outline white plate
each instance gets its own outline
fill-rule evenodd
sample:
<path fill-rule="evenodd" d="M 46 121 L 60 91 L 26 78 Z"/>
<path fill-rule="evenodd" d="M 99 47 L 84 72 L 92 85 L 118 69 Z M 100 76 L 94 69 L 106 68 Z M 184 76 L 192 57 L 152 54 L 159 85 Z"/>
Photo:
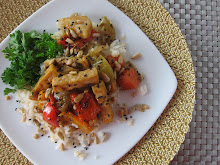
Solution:
<path fill-rule="evenodd" d="M 46 136 L 36 140 L 32 138 L 36 131 L 36 127 L 27 125 L 20 122 L 21 115 L 13 110 L 19 106 L 15 101 L 15 97 L 9 101 L 5 101 L 5 97 L 3 95 L 3 91 L 6 86 L 0 80 L 0 103 L 1 107 L 0 124 L 1 128 L 12 142 L 32 163 L 41 165 L 56 164 L 112 164 L 120 158 L 127 152 L 145 135 L 161 114 L 172 97 L 177 87 L 177 81 L 173 72 L 158 50 L 142 31 L 124 14 L 114 6 L 105 0 L 54 0 L 44 6 L 26 20 L 14 30 L 20 30 L 24 32 L 32 30 L 36 30 L 41 33 L 44 29 L 51 33 L 57 32 L 56 21 L 57 19 L 71 15 L 74 11 L 89 16 L 93 22 L 99 22 L 99 18 L 105 15 L 113 22 L 118 38 L 123 34 L 126 36 L 127 50 L 129 56 L 137 52 L 141 52 L 144 56 L 140 59 L 132 61 L 138 68 L 140 72 L 144 72 L 149 91 L 147 95 L 143 97 L 130 98 L 127 93 L 121 94 L 125 97 L 121 100 L 130 105 L 137 103 L 144 103 L 150 106 L 152 108 L 144 113 L 140 112 L 136 112 L 132 115 L 134 119 L 134 125 L 130 127 L 127 123 L 119 123 L 115 122 L 103 127 L 102 130 L 111 134 L 106 143 L 98 145 L 93 145 L 85 152 L 89 154 L 84 161 L 80 161 L 79 159 L 74 157 L 74 151 L 79 150 L 79 148 L 74 149 L 63 152 L 55 149 L 56 144 L 52 143 Z M 4 58 L 2 52 L 0 55 L 0 72 L 2 73 L 5 68 L 9 66 L 9 62 Z M 1 43 L 0 48 L 1 52 L 5 48 L 9 40 L 9 36 Z M 98 155 L 98 159 L 94 158 Z"/>

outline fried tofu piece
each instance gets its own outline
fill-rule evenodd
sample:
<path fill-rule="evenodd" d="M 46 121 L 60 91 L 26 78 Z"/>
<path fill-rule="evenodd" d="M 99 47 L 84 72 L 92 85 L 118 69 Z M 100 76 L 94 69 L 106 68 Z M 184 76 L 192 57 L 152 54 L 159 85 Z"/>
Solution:
<path fill-rule="evenodd" d="M 66 30 L 71 30 L 75 32 L 77 36 L 83 38 L 83 39 L 87 39 L 91 35 L 92 25 L 91 20 L 86 16 L 70 16 L 72 17 L 68 17 L 60 19 L 59 19 L 57 24 L 60 28 L 63 34 L 67 34 Z"/>
<path fill-rule="evenodd" d="M 55 77 L 52 79 L 52 83 L 53 91 L 56 92 L 60 92 L 68 90 L 72 90 L 78 88 L 82 88 L 88 86 L 94 85 L 98 83 L 99 83 L 99 78 L 97 69 L 94 66 L 92 69 L 88 69 L 83 71 L 80 71 L 76 74 L 67 74 L 60 77 Z"/>
<path fill-rule="evenodd" d="M 101 118 L 103 122 L 103 123 L 107 124 L 113 121 L 114 114 L 112 109 L 111 102 L 107 93 L 107 90 L 104 82 L 102 80 L 99 84 L 92 86 L 93 93 L 94 93 L 97 100 L 100 105 L 101 109 L 100 114 L 101 112 Z"/>
<path fill-rule="evenodd" d="M 92 90 L 95 95 L 96 98 L 99 104 L 104 103 L 106 103 L 108 99 L 107 90 L 104 82 L 102 80 L 99 84 L 92 86 Z"/>
<path fill-rule="evenodd" d="M 45 90 L 51 86 L 52 79 L 53 77 L 57 77 L 59 73 L 57 71 L 57 67 L 55 65 L 51 64 L 45 72 L 45 74 L 41 76 L 39 80 L 35 86 L 32 90 L 32 95 L 31 93 L 30 99 L 35 100 L 39 99 L 38 98 L 38 95 L 40 91 Z"/>
<path fill-rule="evenodd" d="M 100 105 L 101 109 L 100 114 L 101 112 L 101 118 L 103 123 L 107 124 L 112 122 L 114 117 L 114 114 L 111 104 L 106 104 L 108 103 Z"/>

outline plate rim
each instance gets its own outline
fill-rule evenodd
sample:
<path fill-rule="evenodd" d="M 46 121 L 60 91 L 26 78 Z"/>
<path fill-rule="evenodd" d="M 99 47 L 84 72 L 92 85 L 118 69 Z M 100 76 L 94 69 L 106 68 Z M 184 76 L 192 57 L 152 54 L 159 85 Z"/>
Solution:
<path fill-rule="evenodd" d="M 172 94 L 164 108 L 161 109 L 163 109 L 160 114 L 154 122 L 150 127 L 151 128 L 161 115 L 166 107 L 167 105 L 170 101 L 175 93 L 178 84 L 177 79 L 173 71 L 163 56 L 159 51 L 158 49 L 148 37 L 140 28 L 137 24 L 132 21 L 130 17 L 129 17 L 115 6 L 113 4 L 106 0 L 104 0 L 106 4 L 107 3 L 109 4 L 107 5 L 112 5 L 115 9 L 119 11 L 133 23 L 136 27 L 136 29 L 139 29 L 145 38 L 147 38 L 154 47 L 156 49 L 157 49 L 163 59 L 168 66 L 168 67 L 173 75 L 174 79 L 175 86 L 172 92 L 171 92 Z M 32 17 L 45 8 L 52 4 L 56 1 L 59 1 L 57 0 L 52 0 L 41 7 L 28 17 L 20 24 L 11 32 L 9 34 L 0 44 L 0 47 L 2 47 L 2 45 L 6 45 L 8 42 L 11 34 L 22 26 Z M 20 147 L 17 147 L 17 145 L 14 141 L 14 139 L 9 136 L 8 135 L 6 130 L 2 127 L 1 120 L 0 122 L 0 127 L 1 129 L 7 137 L 20 152 L 33 163 L 36 164 L 38 164 L 34 161 L 32 161 L 33 159 L 27 154 L 21 150 L 20 151 Z M 131 149 L 138 143 L 143 136 L 141 136 L 141 137 L 134 146 L 133 146 L 125 153 L 124 152 L 122 156 L 128 152 Z M 149 129 L 144 133 L 146 134 L 149 130 Z M 121 157 L 115 161 L 116 163 Z M 95 1 L 99 1 L 101 0 L 97 0 Z"/>

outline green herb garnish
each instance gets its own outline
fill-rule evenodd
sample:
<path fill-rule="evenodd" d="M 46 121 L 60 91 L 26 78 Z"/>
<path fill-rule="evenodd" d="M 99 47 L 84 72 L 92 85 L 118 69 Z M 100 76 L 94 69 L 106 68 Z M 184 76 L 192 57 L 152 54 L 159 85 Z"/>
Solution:
<path fill-rule="evenodd" d="M 5 88 L 4 95 L 6 95 L 10 93 L 14 93 L 17 89 L 27 89 L 34 86 L 37 82 L 40 76 L 40 64 L 49 58 L 54 58 L 59 55 L 63 54 L 64 48 L 60 45 L 58 45 L 56 41 L 51 38 L 51 34 L 45 33 L 41 34 L 34 31 L 29 32 L 25 33 L 21 33 L 19 30 L 14 33 L 10 35 L 9 45 L 2 51 L 5 57 L 11 62 L 10 66 L 5 69 L 1 76 L 2 79 L 5 84 L 9 84 L 14 89 Z"/>

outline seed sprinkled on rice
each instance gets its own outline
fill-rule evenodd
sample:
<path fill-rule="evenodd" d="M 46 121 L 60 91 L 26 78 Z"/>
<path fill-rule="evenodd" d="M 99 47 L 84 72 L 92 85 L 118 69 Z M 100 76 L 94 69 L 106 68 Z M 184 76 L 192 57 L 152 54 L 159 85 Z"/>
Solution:
<path fill-rule="evenodd" d="M 22 114 L 26 113 L 25 112 L 24 108 L 16 108 L 16 111 Z"/>
<path fill-rule="evenodd" d="M 75 151 L 74 154 L 74 156 L 79 158 L 80 160 L 84 160 L 86 156 L 86 154 L 84 152 L 79 150 L 80 151 Z"/>
<path fill-rule="evenodd" d="M 64 144 L 62 142 L 60 145 L 60 151 L 64 151 Z"/>
<path fill-rule="evenodd" d="M 140 52 L 139 52 L 135 54 L 130 58 L 133 59 L 137 59 L 141 57 L 142 56 Z"/>
<path fill-rule="evenodd" d="M 11 98 L 11 97 L 7 95 L 6 97 L 5 95 L 5 100 L 10 100 Z"/>
<path fill-rule="evenodd" d="M 38 139 L 39 137 L 38 133 L 37 135 L 36 133 L 33 137 L 34 139 Z"/>
<path fill-rule="evenodd" d="M 134 119 L 130 118 L 128 121 L 128 125 L 131 126 L 133 125 L 134 121 Z"/>
<path fill-rule="evenodd" d="M 22 117 L 21 122 L 25 122 L 26 120 L 26 113 L 24 113 Z"/>
<path fill-rule="evenodd" d="M 120 72 L 121 66 L 119 63 L 119 62 L 116 61 L 114 62 L 116 67 L 115 66 L 115 70 L 118 72 L 119 70 Z"/>

